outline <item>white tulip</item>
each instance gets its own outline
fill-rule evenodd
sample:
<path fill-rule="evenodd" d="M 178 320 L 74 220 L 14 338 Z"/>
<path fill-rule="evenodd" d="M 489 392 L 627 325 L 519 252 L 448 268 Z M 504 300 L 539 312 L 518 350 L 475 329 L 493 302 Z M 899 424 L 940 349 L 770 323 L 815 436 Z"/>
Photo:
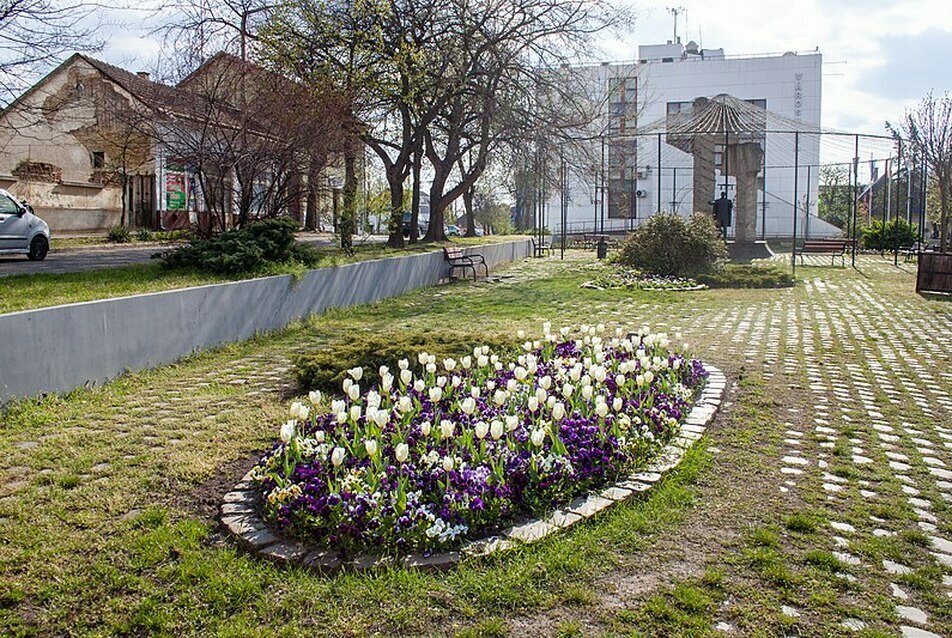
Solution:
<path fill-rule="evenodd" d="M 402 396 L 398 402 L 398 408 L 400 412 L 405 413 L 409 412 L 412 408 L 412 400 L 407 396 Z"/>
<path fill-rule="evenodd" d="M 325 440 L 325 432 L 321 430 L 318 430 L 314 432 L 313 437 L 318 443 L 323 443 Z"/>
<path fill-rule="evenodd" d="M 355 384 L 351 385 L 347 391 L 347 395 L 352 401 L 356 401 L 360 395 L 360 390 L 359 385 L 355 383 Z"/>
<path fill-rule="evenodd" d="M 447 419 L 442 419 L 440 425 L 440 433 L 442 439 L 446 439 L 452 437 L 455 429 L 455 425 L 452 421 Z"/>
<path fill-rule="evenodd" d="M 562 393 L 565 398 L 570 398 L 575 390 L 574 386 L 569 383 L 565 383 L 562 389 Z"/>
<path fill-rule="evenodd" d="M 405 359 L 400 359 L 398 362 L 398 366 L 401 371 L 407 370 L 409 366 L 409 362 L 408 359 L 404 358 Z"/>
<path fill-rule="evenodd" d="M 348 413 L 346 410 L 342 410 L 336 413 L 336 417 L 337 423 L 341 424 L 345 423 L 348 419 Z"/>
<path fill-rule="evenodd" d="M 493 439 L 498 440 L 502 435 L 504 431 L 504 427 L 502 422 L 498 420 L 493 420 L 490 425 L 490 433 Z"/>
<path fill-rule="evenodd" d="M 381 395 L 375 391 L 371 390 L 366 397 L 366 404 L 376 408 L 380 406 L 382 399 Z"/>
<path fill-rule="evenodd" d="M 331 408 L 332 413 L 339 413 L 346 410 L 346 402 L 342 400 L 333 400 Z"/>
<path fill-rule="evenodd" d="M 591 399 L 593 395 L 593 386 L 587 385 L 582 388 L 581 392 L 582 396 L 586 401 Z"/>
<path fill-rule="evenodd" d="M 547 397 L 546 404 L 549 409 L 550 409 L 554 406 L 557 400 L 556 396 L 555 395 L 551 395 Z"/>
<path fill-rule="evenodd" d="M 539 386 L 546 391 L 550 389 L 552 380 L 550 376 L 546 375 L 539 379 Z"/>
<path fill-rule="evenodd" d="M 552 416 L 555 421 L 559 421 L 564 417 L 566 413 L 565 406 L 561 402 L 557 402 L 552 408 Z"/>
<path fill-rule="evenodd" d="M 507 401 L 508 395 L 504 390 L 497 390 L 494 394 L 493 401 L 498 407 L 502 405 Z"/>
<path fill-rule="evenodd" d="M 675 359 L 672 363 L 671 365 L 672 369 L 676 371 L 680 369 L 681 365 L 681 360 L 679 359 Z"/>
<path fill-rule="evenodd" d="M 380 377 L 382 377 L 386 376 L 389 372 L 389 367 L 384 365 L 381 365 L 378 369 L 378 373 Z"/>
<path fill-rule="evenodd" d="M 472 415 L 475 410 L 476 406 L 476 401 L 472 397 L 468 397 L 461 402 L 460 406 L 465 415 Z"/>
<path fill-rule="evenodd" d="M 533 445 L 541 447 L 544 441 L 545 433 L 542 429 L 538 429 L 533 431 L 530 438 Z"/>
<path fill-rule="evenodd" d="M 443 360 L 444 367 L 448 372 L 452 372 L 456 367 L 457 363 L 455 359 L 451 358 L 448 358 Z"/>
<path fill-rule="evenodd" d="M 466 355 L 460 360 L 460 364 L 463 369 L 470 369 L 472 365 L 472 356 Z"/>
<path fill-rule="evenodd" d="M 547 321 L 543 323 L 543 334 L 547 334 L 551 332 L 551 322 Z"/>
<path fill-rule="evenodd" d="M 527 402 L 527 406 L 530 412 L 535 413 L 539 408 L 539 400 L 534 396 L 530 396 Z"/>
<path fill-rule="evenodd" d="M 618 397 L 615 397 L 612 406 L 614 411 L 617 412 L 621 410 L 623 406 L 623 402 L 622 398 Z"/>
<path fill-rule="evenodd" d="M 364 442 L 366 453 L 367 451 L 368 456 L 373 457 L 376 455 L 378 447 L 376 440 L 372 439 L 368 439 Z"/>
<path fill-rule="evenodd" d="M 653 381 L 654 379 L 654 375 L 649 369 L 649 371 L 645 373 L 644 377 L 645 381 L 645 383 L 650 385 Z"/>
<path fill-rule="evenodd" d="M 517 428 L 519 424 L 519 418 L 514 415 L 506 415 L 505 419 L 507 431 L 511 432 Z"/>
<path fill-rule="evenodd" d="M 350 416 L 353 421 L 358 421 L 361 415 L 361 407 L 358 405 L 353 405 L 350 409 Z"/>
<path fill-rule="evenodd" d="M 436 356 L 431 354 L 427 356 L 427 365 L 435 365 L 436 361 Z"/>
<path fill-rule="evenodd" d="M 420 365 L 424 365 L 428 364 L 429 356 L 425 351 L 418 354 L 418 361 Z"/>
<path fill-rule="evenodd" d="M 409 446 L 405 443 L 399 443 L 395 448 L 395 457 L 398 463 L 402 463 L 406 461 L 409 455 Z"/>
<path fill-rule="evenodd" d="M 394 379 L 393 375 L 387 373 L 381 376 L 381 389 L 389 393 L 392 387 Z"/>
<path fill-rule="evenodd" d="M 517 380 L 512 378 L 507 381 L 507 386 L 506 384 L 507 389 L 510 393 L 514 391 L 517 385 Z"/>
<path fill-rule="evenodd" d="M 608 412 L 608 406 L 605 402 L 596 403 L 595 410 L 598 416 L 602 418 L 605 418 Z"/>
<path fill-rule="evenodd" d="M 425 368 L 426 372 L 431 374 L 435 373 L 437 368 L 435 363 L 426 363 Z"/>
<path fill-rule="evenodd" d="M 441 388 L 445 387 L 447 382 L 447 377 L 443 376 L 438 376 L 436 379 L 437 386 Z"/>
<path fill-rule="evenodd" d="M 430 421 L 424 421 L 421 425 L 421 432 L 424 436 L 428 436 L 430 433 L 432 425 L 431 425 Z"/>
<path fill-rule="evenodd" d="M 445 456 L 442 460 L 442 466 L 443 470 L 447 472 L 451 471 L 454 467 L 454 461 L 453 457 L 449 456 Z"/>
<path fill-rule="evenodd" d="M 540 403 L 544 403 L 548 396 L 548 394 L 545 389 L 541 388 L 537 388 L 535 393 L 535 397 Z"/>
<path fill-rule="evenodd" d="M 331 459 L 332 463 L 335 467 L 339 467 L 343 462 L 346 452 L 343 447 L 335 447 L 332 452 Z"/>
<path fill-rule="evenodd" d="M 562 326 L 559 331 L 560 335 L 564 337 L 571 333 L 571 328 L 567 326 Z"/>
<path fill-rule="evenodd" d="M 359 366 L 353 368 L 348 370 L 348 374 L 353 378 L 355 382 L 361 380 L 363 373 L 363 368 Z"/>
<path fill-rule="evenodd" d="M 503 363 L 498 361 L 494 363 L 494 369 L 497 371 L 501 371 L 503 368 Z"/>
<path fill-rule="evenodd" d="M 284 443 L 288 443 L 294 438 L 296 426 L 296 422 L 293 418 L 282 425 L 280 429 L 280 438 Z"/>
<path fill-rule="evenodd" d="M 322 393 L 318 390 L 314 390 L 308 393 L 309 399 L 312 404 L 316 405 L 320 403 L 322 399 Z"/>
<path fill-rule="evenodd" d="M 441 387 L 433 387 L 429 389 L 429 397 L 432 403 L 439 402 L 443 396 L 443 392 Z"/>
<path fill-rule="evenodd" d="M 345 393 L 347 393 L 349 389 L 353 384 L 354 383 L 352 379 L 348 377 L 345 377 L 342 383 L 342 388 Z"/>
<path fill-rule="evenodd" d="M 525 368 L 521 366 L 517 366 L 514 370 L 514 375 L 517 381 L 522 381 L 526 379 L 528 372 Z"/>
<path fill-rule="evenodd" d="M 475 431 L 477 438 L 482 439 L 486 436 L 489 430 L 489 424 L 481 421 L 476 424 Z"/>
<path fill-rule="evenodd" d="M 365 409 L 364 415 L 367 422 L 373 422 L 375 416 L 377 411 L 377 407 L 373 405 L 368 405 Z"/>
<path fill-rule="evenodd" d="M 527 341 L 522 344 L 523 351 L 524 350 L 527 352 L 531 351 L 533 347 L 533 345 L 531 341 Z"/>
<path fill-rule="evenodd" d="M 480 390 L 478 386 L 475 386 L 471 387 L 470 392 L 471 396 L 475 399 L 479 398 L 480 394 Z"/>
<path fill-rule="evenodd" d="M 489 362 L 488 358 L 484 355 L 478 355 L 477 358 L 477 366 L 481 367 L 485 367 L 488 363 Z"/>
<path fill-rule="evenodd" d="M 406 385 L 409 384 L 412 379 L 412 373 L 407 369 L 402 369 L 400 373 L 400 378 L 402 383 Z"/>
<path fill-rule="evenodd" d="M 457 376 L 458 375 L 453 375 L 450 381 L 450 383 L 453 388 L 457 388 L 461 385 L 462 381 L 461 377 Z"/>
<path fill-rule="evenodd" d="M 625 375 L 623 374 L 618 374 L 615 378 L 616 385 L 620 387 L 624 385 L 626 381 Z"/>
<path fill-rule="evenodd" d="M 636 375 L 635 382 L 636 380 L 636 385 L 639 387 L 643 386 L 645 382 L 645 376 L 642 374 L 638 374 L 640 375 Z"/>
<path fill-rule="evenodd" d="M 421 379 L 418 379 L 414 382 L 413 387 L 417 392 L 422 392 L 425 388 L 426 386 L 425 381 Z"/>
<path fill-rule="evenodd" d="M 374 421 L 379 428 L 383 428 L 390 420 L 390 414 L 385 410 L 377 410 L 374 416 Z"/>

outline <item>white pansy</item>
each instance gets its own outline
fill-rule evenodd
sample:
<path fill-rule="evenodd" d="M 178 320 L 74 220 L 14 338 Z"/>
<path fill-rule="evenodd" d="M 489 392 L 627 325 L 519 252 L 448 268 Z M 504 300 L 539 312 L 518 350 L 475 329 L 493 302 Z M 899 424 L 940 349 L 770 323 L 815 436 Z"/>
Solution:
<path fill-rule="evenodd" d="M 558 421 L 564 418 L 566 412 L 565 407 L 561 402 L 558 402 L 553 405 L 552 410 L 552 416 L 555 421 Z"/>
<path fill-rule="evenodd" d="M 475 431 L 476 437 L 479 439 L 483 439 L 487 434 L 489 430 L 489 424 L 483 421 L 481 421 L 476 424 Z"/>
<path fill-rule="evenodd" d="M 443 392 L 442 388 L 437 386 L 430 388 L 428 394 L 431 402 L 439 402 L 443 396 Z"/>
<path fill-rule="evenodd" d="M 468 397 L 462 401 L 460 405 L 461 410 L 467 415 L 472 415 L 476 408 L 476 403 L 475 399 L 471 397 Z"/>
<path fill-rule="evenodd" d="M 405 443 L 399 443 L 395 448 L 395 457 L 398 463 L 402 463 L 406 461 L 409 455 L 409 446 Z"/>
<path fill-rule="evenodd" d="M 498 420 L 493 420 L 490 425 L 490 433 L 493 439 L 497 440 L 501 437 L 504 432 L 504 426 L 502 422 Z"/>
<path fill-rule="evenodd" d="M 332 452 L 331 459 L 332 463 L 335 467 L 339 467 L 343 462 L 346 452 L 343 447 L 335 447 Z"/>
<path fill-rule="evenodd" d="M 320 403 L 322 399 L 322 393 L 318 390 L 314 390 L 309 393 L 308 397 L 312 404 L 316 405 Z"/>
<path fill-rule="evenodd" d="M 296 422 L 293 418 L 282 425 L 280 429 L 280 436 L 281 440 L 285 443 L 289 443 L 294 437 L 296 428 Z"/>
<path fill-rule="evenodd" d="M 363 373 L 363 367 L 358 366 L 348 370 L 348 374 L 353 378 L 355 382 L 361 380 Z"/>
<path fill-rule="evenodd" d="M 537 429 L 532 432 L 530 439 L 534 446 L 541 447 L 544 441 L 545 437 L 545 433 L 542 429 Z"/>
<path fill-rule="evenodd" d="M 368 456 L 373 457 L 376 455 L 378 449 L 378 445 L 376 440 L 372 439 L 368 439 L 364 441 L 364 446 Z"/>
<path fill-rule="evenodd" d="M 454 467 L 454 461 L 453 457 L 449 456 L 444 456 L 442 460 L 442 466 L 443 470 L 447 472 L 451 471 Z"/>
<path fill-rule="evenodd" d="M 455 424 L 453 421 L 446 419 L 442 419 L 440 425 L 440 434 L 442 439 L 446 439 L 452 437 L 455 429 Z"/>

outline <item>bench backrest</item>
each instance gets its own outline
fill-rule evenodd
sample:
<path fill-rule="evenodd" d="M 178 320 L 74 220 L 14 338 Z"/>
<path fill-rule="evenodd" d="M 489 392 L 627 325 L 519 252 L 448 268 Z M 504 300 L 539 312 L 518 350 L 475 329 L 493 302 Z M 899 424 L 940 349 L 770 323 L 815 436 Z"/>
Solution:
<path fill-rule="evenodd" d="M 445 258 L 450 260 L 462 258 L 464 256 L 461 248 L 456 247 L 452 248 L 448 248 L 444 247 L 444 252 Z"/>
<path fill-rule="evenodd" d="M 835 248 L 840 249 L 852 244 L 851 240 L 833 239 L 819 239 L 817 240 L 806 240 L 804 243 L 804 249 L 817 248 Z"/>

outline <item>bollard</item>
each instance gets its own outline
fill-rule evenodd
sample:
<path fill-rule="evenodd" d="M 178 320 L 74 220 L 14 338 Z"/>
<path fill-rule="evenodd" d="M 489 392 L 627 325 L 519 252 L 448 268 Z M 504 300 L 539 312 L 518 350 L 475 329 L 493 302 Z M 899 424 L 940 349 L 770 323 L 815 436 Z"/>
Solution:
<path fill-rule="evenodd" d="M 608 245 L 605 237 L 603 236 L 598 239 L 597 248 L 597 258 L 601 260 L 607 258 L 607 251 Z"/>

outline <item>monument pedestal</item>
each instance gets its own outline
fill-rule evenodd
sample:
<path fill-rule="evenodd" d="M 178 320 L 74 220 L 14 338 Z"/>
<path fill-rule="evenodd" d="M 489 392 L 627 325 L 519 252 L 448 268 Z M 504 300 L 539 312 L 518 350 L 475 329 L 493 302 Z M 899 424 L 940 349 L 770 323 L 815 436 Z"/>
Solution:
<path fill-rule="evenodd" d="M 729 240 L 727 243 L 729 257 L 731 261 L 749 261 L 755 259 L 767 259 L 771 258 L 775 255 L 770 249 L 766 241 L 759 240 L 753 241 L 747 241 Z"/>

